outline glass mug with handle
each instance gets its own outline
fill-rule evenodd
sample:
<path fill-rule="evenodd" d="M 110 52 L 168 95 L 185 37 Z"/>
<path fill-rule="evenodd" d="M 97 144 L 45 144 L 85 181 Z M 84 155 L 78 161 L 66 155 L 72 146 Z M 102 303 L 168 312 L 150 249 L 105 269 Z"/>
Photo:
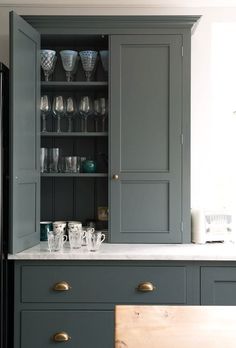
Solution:
<path fill-rule="evenodd" d="M 62 233 L 56 233 L 56 235 L 53 231 L 49 231 L 47 234 L 48 238 L 48 248 L 50 252 L 57 251 L 61 251 L 63 248 L 64 243 L 67 241 L 67 236 Z"/>
<path fill-rule="evenodd" d="M 69 229 L 68 233 L 69 237 L 69 242 L 71 250 L 72 249 L 77 249 L 81 248 L 83 243 L 83 239 L 85 238 L 84 231 L 81 229 Z"/>
<path fill-rule="evenodd" d="M 104 234 L 101 232 L 96 232 L 92 227 L 91 229 L 87 229 L 86 234 L 87 249 L 90 251 L 94 252 L 98 250 L 103 242 L 104 242 L 105 238 L 105 234 Z"/>

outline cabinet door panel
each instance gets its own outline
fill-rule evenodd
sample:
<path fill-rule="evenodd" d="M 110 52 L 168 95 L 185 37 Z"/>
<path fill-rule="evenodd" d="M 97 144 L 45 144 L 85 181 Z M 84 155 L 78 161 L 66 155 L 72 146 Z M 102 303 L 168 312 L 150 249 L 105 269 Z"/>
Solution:
<path fill-rule="evenodd" d="M 114 315 L 112 311 L 62 311 L 59 310 L 55 311 L 21 311 L 21 348 L 45 348 L 54 347 L 58 344 L 64 346 L 63 343 L 69 348 L 73 348 L 77 347 L 84 348 L 89 348 L 93 347 L 102 348 L 110 348 L 113 346 L 114 326 Z M 67 342 L 55 342 L 53 339 L 54 334 L 64 331 L 71 337 Z"/>
<path fill-rule="evenodd" d="M 201 267 L 201 305 L 236 305 L 236 267 Z"/>
<path fill-rule="evenodd" d="M 182 57 L 181 53 L 182 41 L 182 35 L 117 35 L 111 37 L 111 130 L 111 175 L 118 174 L 119 180 L 111 180 L 111 242 L 166 243 L 182 243 L 182 148 L 181 142 L 182 122 Z"/>
<path fill-rule="evenodd" d="M 39 63 L 40 35 L 27 23 L 21 18 L 12 12 L 10 19 L 11 25 L 11 119 L 11 142 L 12 146 L 11 150 L 12 154 L 11 171 L 11 230 L 10 251 L 16 253 L 34 245 L 39 241 L 40 195 L 39 159 L 40 133 L 39 97 L 40 93 L 39 82 Z"/>

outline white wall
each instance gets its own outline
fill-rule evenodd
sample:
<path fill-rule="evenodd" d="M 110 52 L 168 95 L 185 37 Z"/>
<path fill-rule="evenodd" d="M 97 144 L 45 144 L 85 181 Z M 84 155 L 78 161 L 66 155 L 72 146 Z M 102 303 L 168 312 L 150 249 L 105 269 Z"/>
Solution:
<path fill-rule="evenodd" d="M 68 7 L 58 8 L 50 6 L 46 8 L 25 6 L 26 7 L 15 6 L 14 10 L 19 14 L 46 14 L 81 15 L 85 14 L 126 15 L 179 15 L 198 14 L 203 15 L 192 38 L 192 169 L 192 207 L 201 206 L 207 209 L 224 207 L 232 209 L 236 212 L 236 115 L 232 113 L 236 108 L 236 8 L 191 8 L 138 7 L 127 6 L 122 8 L 121 6 L 113 7 L 102 6 L 90 7 L 83 6 L 79 8 Z M 12 8 L 5 6 L 0 8 L 0 60 L 8 64 L 8 13 Z"/>

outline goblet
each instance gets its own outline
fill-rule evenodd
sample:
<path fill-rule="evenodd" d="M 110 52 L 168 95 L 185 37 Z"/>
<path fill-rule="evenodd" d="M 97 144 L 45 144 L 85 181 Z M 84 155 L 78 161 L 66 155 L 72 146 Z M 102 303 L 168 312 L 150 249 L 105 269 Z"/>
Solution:
<path fill-rule="evenodd" d="M 99 101 L 99 99 L 95 99 L 94 102 L 94 113 L 95 127 L 95 131 L 98 132 L 98 122 L 101 116 L 100 117 L 101 113 L 100 99 Z"/>
<path fill-rule="evenodd" d="M 77 59 L 78 53 L 77 51 L 69 50 L 62 50 L 64 51 L 60 51 L 63 67 L 66 73 L 66 81 L 68 82 L 72 81 L 73 77 L 73 75 L 75 72 L 75 67 Z"/>
<path fill-rule="evenodd" d="M 49 81 L 49 78 L 53 71 L 55 66 L 56 60 L 56 51 L 52 50 L 45 49 L 40 51 L 41 61 L 41 66 L 43 70 L 45 78 L 45 81 Z"/>
<path fill-rule="evenodd" d="M 85 72 L 85 76 L 87 81 L 91 81 L 94 70 L 98 52 L 96 51 L 90 50 L 86 50 L 88 51 L 80 51 L 79 53 L 81 60 L 84 72 Z"/>
<path fill-rule="evenodd" d="M 74 98 L 70 97 L 69 96 L 66 100 L 66 111 L 65 115 L 68 119 L 68 132 L 72 132 L 72 119 L 74 116 L 76 112 L 76 102 Z"/>
<path fill-rule="evenodd" d="M 92 114 L 93 110 L 91 97 L 85 96 L 81 98 L 79 106 L 79 112 L 81 116 L 82 120 L 82 132 L 87 132 L 87 120 L 88 116 Z"/>
<path fill-rule="evenodd" d="M 42 132 L 47 132 L 46 125 L 46 119 L 47 117 L 50 113 L 51 109 L 50 100 L 49 102 L 49 97 L 47 95 L 43 95 L 42 97 L 41 95 L 40 107 L 42 118 Z"/>
<path fill-rule="evenodd" d="M 54 115 L 57 119 L 57 123 L 56 132 L 61 132 L 60 124 L 61 118 L 62 117 L 65 115 L 65 110 L 66 110 L 65 106 L 65 102 L 62 96 L 55 96 L 53 101 L 53 105 L 52 110 Z"/>
<path fill-rule="evenodd" d="M 108 50 L 103 50 L 99 51 L 99 53 L 100 55 L 103 68 L 107 78 L 108 72 Z"/>
<path fill-rule="evenodd" d="M 101 98 L 99 99 L 100 103 L 100 107 L 101 109 L 100 113 L 102 120 L 102 130 L 104 133 L 105 129 L 105 121 L 107 117 L 108 113 L 108 109 L 107 100 L 105 98 Z"/>

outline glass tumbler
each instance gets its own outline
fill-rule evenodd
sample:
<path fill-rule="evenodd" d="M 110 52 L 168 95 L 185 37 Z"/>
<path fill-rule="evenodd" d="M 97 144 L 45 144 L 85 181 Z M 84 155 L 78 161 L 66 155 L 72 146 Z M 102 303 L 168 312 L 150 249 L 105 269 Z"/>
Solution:
<path fill-rule="evenodd" d="M 41 173 L 46 172 L 47 172 L 47 167 L 48 153 L 48 149 L 46 148 L 41 148 L 40 159 L 40 169 Z"/>
<path fill-rule="evenodd" d="M 66 157 L 65 158 L 65 171 L 68 173 L 76 173 L 77 171 L 77 156 L 68 156 Z"/>
<path fill-rule="evenodd" d="M 48 151 L 48 171 L 52 173 L 57 172 L 58 172 L 59 154 L 59 148 L 49 148 Z"/>

